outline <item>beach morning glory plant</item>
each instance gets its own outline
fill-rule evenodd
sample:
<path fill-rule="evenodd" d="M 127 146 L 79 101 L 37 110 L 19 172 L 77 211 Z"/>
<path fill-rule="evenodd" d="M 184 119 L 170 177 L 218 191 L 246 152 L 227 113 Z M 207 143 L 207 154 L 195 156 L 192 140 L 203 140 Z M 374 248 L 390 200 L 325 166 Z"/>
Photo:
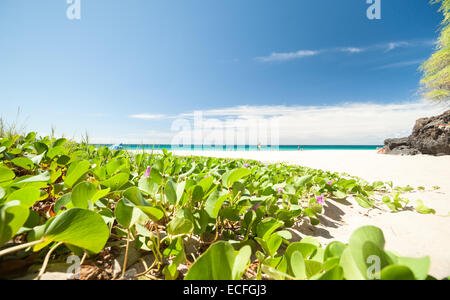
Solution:
<path fill-rule="evenodd" d="M 6 263 L 13 252 L 20 252 L 20 257 L 46 257 L 40 269 L 44 274 L 46 263 L 53 261 L 65 261 L 70 251 L 90 253 L 87 259 L 102 261 L 104 254 L 113 255 L 109 249 L 120 243 L 125 247 L 125 258 L 129 249 L 142 255 L 151 252 L 156 262 L 136 278 L 142 278 L 151 273 L 153 278 L 172 280 L 177 279 L 363 279 L 366 270 L 353 267 L 361 255 L 353 257 L 353 249 L 358 250 L 360 237 L 375 237 L 374 241 L 382 241 L 381 232 L 374 228 L 366 228 L 361 231 L 350 255 L 344 253 L 345 244 L 334 242 L 319 251 L 319 244 L 309 239 L 308 252 L 303 251 L 306 244 L 293 241 L 289 229 L 303 219 L 308 219 L 313 227 L 319 225 L 325 197 L 340 199 L 352 197 L 365 209 L 384 204 L 396 211 L 405 209 L 400 194 L 412 188 L 399 189 L 379 181 L 369 185 L 356 178 L 347 178 L 338 174 L 310 168 L 285 164 L 268 164 L 250 160 L 177 156 L 164 150 L 162 154 L 137 153 L 78 143 L 50 137 L 37 138 L 35 132 L 25 136 L 0 139 L 0 230 L 0 260 Z M 381 278 L 424 279 L 428 262 L 425 258 L 413 271 L 396 264 L 381 270 Z M 372 192 L 385 193 L 397 189 L 394 198 L 385 195 L 382 202 L 371 198 Z M 202 247 L 185 247 L 186 237 L 194 237 Z M 423 214 L 436 213 L 419 201 L 416 210 Z M 384 246 L 378 243 L 374 253 L 378 255 Z M 64 244 L 69 250 L 53 251 Z M 260 245 L 259 251 L 249 245 L 256 243 Z M 124 260 L 122 271 L 124 277 L 127 264 Z M 188 269 L 186 274 L 181 274 L 180 267 Z M 116 279 L 106 273 L 104 279 Z M 7 279 L 15 277 L 1 273 Z M 52 204 L 48 208 L 40 203 Z M 17 245 L 12 245 L 11 241 L 19 241 Z M 167 236 L 160 237 L 163 230 Z M 342 254 L 345 260 L 337 259 Z"/>
<path fill-rule="evenodd" d="M 150 176 L 151 168 L 150 166 L 149 166 L 146 171 L 144 175 L 145 177 L 149 177 Z"/>
<path fill-rule="evenodd" d="M 324 194 L 321 195 L 317 196 L 316 195 L 316 200 L 318 204 L 323 205 L 324 205 L 325 201 L 324 200 Z"/>

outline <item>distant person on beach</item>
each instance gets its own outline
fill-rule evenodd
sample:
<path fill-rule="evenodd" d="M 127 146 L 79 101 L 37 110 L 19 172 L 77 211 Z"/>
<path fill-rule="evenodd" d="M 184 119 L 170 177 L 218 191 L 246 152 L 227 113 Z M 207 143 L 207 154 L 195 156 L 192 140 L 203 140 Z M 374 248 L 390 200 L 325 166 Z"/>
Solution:
<path fill-rule="evenodd" d="M 377 147 L 377 153 L 380 154 L 385 154 L 387 151 L 386 147 L 380 147 L 382 148 Z"/>
<path fill-rule="evenodd" d="M 258 143 L 258 151 L 261 151 L 261 143 Z"/>

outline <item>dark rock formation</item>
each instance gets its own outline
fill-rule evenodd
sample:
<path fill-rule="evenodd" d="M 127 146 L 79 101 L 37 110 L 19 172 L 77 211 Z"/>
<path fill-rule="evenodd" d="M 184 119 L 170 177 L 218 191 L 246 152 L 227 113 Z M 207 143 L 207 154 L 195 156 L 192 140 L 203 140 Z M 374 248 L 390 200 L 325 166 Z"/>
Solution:
<path fill-rule="evenodd" d="M 385 146 L 387 146 L 388 150 L 392 150 L 398 147 L 403 146 L 408 146 L 408 137 L 404 137 L 406 138 L 398 138 L 386 139 L 385 142 Z"/>
<path fill-rule="evenodd" d="M 422 118 L 416 121 L 412 134 L 408 137 L 404 138 L 388 139 L 385 140 L 385 153 L 389 154 L 408 155 L 424 154 L 435 155 L 450 155 L 450 109 L 441 115 L 429 118 Z"/>

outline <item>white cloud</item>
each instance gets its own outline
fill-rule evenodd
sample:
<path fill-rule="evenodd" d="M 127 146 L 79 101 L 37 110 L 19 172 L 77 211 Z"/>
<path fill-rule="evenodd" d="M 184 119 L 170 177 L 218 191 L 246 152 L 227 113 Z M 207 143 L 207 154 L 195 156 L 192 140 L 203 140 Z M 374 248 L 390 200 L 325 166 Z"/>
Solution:
<path fill-rule="evenodd" d="M 163 114 L 135 114 L 130 116 L 130 117 L 136 119 L 162 119 L 167 118 L 167 116 Z"/>
<path fill-rule="evenodd" d="M 423 39 L 422 40 L 418 40 L 400 41 L 389 42 L 389 43 L 379 45 L 373 48 L 378 48 L 385 49 L 385 53 L 386 52 L 392 51 L 398 48 L 402 48 L 421 47 L 428 47 L 436 45 L 437 40 Z"/>
<path fill-rule="evenodd" d="M 422 59 L 420 60 L 412 60 L 399 62 L 385 65 L 375 68 L 373 69 L 378 70 L 389 69 L 394 68 L 398 68 L 410 66 L 415 65 L 420 65 L 426 60 Z"/>
<path fill-rule="evenodd" d="M 275 52 L 268 56 L 258 57 L 257 56 L 256 60 L 262 62 L 281 62 L 288 61 L 305 57 L 309 56 L 313 56 L 325 53 L 330 53 L 343 52 L 353 54 L 369 51 L 380 51 L 389 52 L 394 50 L 398 48 L 421 47 L 428 47 L 435 44 L 437 42 L 430 40 L 412 40 L 410 41 L 397 41 L 380 44 L 370 45 L 366 47 L 348 47 L 332 48 L 316 50 L 301 50 L 294 52 L 280 52 L 282 53 Z"/>
<path fill-rule="evenodd" d="M 263 57 L 257 57 L 256 60 L 263 62 L 276 62 L 287 61 L 301 58 L 305 57 L 318 55 L 319 51 L 305 50 L 300 50 L 295 52 L 279 53 L 272 53 L 271 55 Z"/>
<path fill-rule="evenodd" d="M 340 48 L 339 50 L 342 52 L 355 53 L 359 53 L 364 51 L 366 49 L 362 48 L 351 47 L 348 47 L 344 48 Z"/>
<path fill-rule="evenodd" d="M 432 116 L 443 112 L 445 108 L 422 101 L 397 104 L 347 103 L 330 106 L 242 106 L 202 111 L 203 123 L 212 124 L 211 128 L 216 131 L 216 135 L 227 129 L 234 127 L 244 131 L 254 126 L 255 120 L 264 121 L 268 124 L 278 124 L 278 132 L 280 144 L 304 145 L 309 144 L 315 145 L 319 144 L 360 144 L 364 145 L 383 144 L 384 138 L 408 136 L 411 132 L 417 118 Z M 194 113 L 179 115 L 184 118 L 192 118 Z M 185 132 L 185 134 L 193 134 L 194 130 Z"/>
<path fill-rule="evenodd" d="M 409 42 L 402 41 L 398 42 L 391 42 L 384 46 L 384 47 L 388 48 L 386 50 L 386 52 L 388 52 L 400 47 L 407 47 L 413 45 Z"/>
<path fill-rule="evenodd" d="M 384 139 L 392 137 L 402 137 L 410 134 L 417 119 L 439 114 L 450 108 L 423 101 L 385 104 L 363 103 L 350 102 L 328 106 L 289 106 L 279 105 L 257 106 L 238 106 L 207 110 L 199 112 L 188 112 L 173 116 L 173 122 L 168 124 L 167 129 L 157 130 L 143 129 L 127 134 L 114 134 L 109 137 L 92 137 L 92 143 L 160 144 L 171 144 L 175 137 L 196 143 L 195 136 L 200 135 L 203 140 L 213 140 L 215 144 L 222 144 L 227 140 L 226 135 L 230 132 L 234 134 L 247 133 L 247 140 L 255 142 L 256 138 L 264 144 L 264 138 L 260 140 L 260 133 L 268 129 L 268 135 L 275 133 L 279 138 L 279 144 L 306 145 L 320 145 L 341 144 L 368 145 L 383 144 Z M 253 136 L 255 124 L 269 126 L 264 129 L 258 128 L 258 137 Z M 201 112 L 201 123 L 196 117 Z"/>

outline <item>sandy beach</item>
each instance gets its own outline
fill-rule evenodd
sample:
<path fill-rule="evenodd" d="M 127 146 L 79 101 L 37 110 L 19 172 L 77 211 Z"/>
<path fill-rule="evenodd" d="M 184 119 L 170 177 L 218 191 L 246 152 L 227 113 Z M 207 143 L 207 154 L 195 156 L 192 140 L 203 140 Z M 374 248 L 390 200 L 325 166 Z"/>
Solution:
<path fill-rule="evenodd" d="M 436 210 L 436 215 L 422 215 L 412 210 L 393 213 L 385 208 L 368 210 L 362 208 L 352 199 L 342 202 L 330 200 L 326 202 L 324 215 L 319 226 L 313 227 L 306 223 L 301 224 L 299 228 L 293 229 L 294 237 L 298 239 L 305 235 L 316 236 L 324 245 L 333 240 L 347 242 L 353 230 L 364 225 L 374 225 L 380 227 L 384 232 L 386 240 L 386 249 L 396 252 L 402 255 L 415 257 L 430 256 L 432 263 L 430 274 L 440 279 L 450 275 L 450 156 L 435 157 L 426 155 L 408 156 L 401 156 L 381 155 L 371 150 L 315 150 L 313 151 L 284 151 L 280 152 L 264 151 L 235 151 L 174 151 L 175 155 L 186 156 L 194 155 L 198 156 L 251 159 L 271 163 L 280 162 L 299 165 L 357 176 L 370 182 L 379 180 L 384 181 L 393 181 L 394 186 L 403 186 L 410 185 L 415 188 L 421 186 L 426 187 L 424 191 L 415 191 L 404 194 L 404 198 L 409 199 L 411 208 L 415 201 L 421 199 L 427 206 Z M 435 191 L 434 186 L 441 187 Z"/>

